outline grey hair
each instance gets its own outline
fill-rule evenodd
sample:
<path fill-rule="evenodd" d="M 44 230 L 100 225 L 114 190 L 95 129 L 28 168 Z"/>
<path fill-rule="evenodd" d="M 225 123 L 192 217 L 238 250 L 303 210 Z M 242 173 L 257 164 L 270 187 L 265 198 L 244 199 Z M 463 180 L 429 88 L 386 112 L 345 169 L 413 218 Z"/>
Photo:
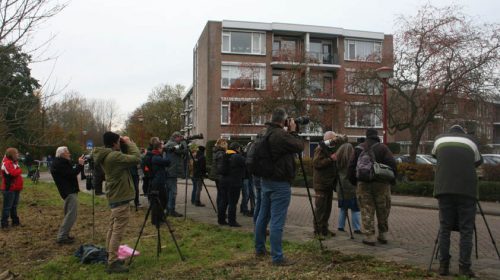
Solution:
<path fill-rule="evenodd" d="M 61 146 L 57 148 L 55 155 L 55 157 L 61 157 L 62 155 L 65 151 L 69 151 L 67 147 L 65 146 Z"/>
<path fill-rule="evenodd" d="M 324 141 L 335 138 L 336 134 L 332 131 L 328 131 L 324 133 L 323 141 L 324 139 Z"/>
<path fill-rule="evenodd" d="M 274 110 L 272 114 L 272 119 L 270 120 L 274 123 L 280 123 L 284 122 L 287 118 L 288 117 L 286 112 L 284 108 L 279 107 L 275 109 Z"/>

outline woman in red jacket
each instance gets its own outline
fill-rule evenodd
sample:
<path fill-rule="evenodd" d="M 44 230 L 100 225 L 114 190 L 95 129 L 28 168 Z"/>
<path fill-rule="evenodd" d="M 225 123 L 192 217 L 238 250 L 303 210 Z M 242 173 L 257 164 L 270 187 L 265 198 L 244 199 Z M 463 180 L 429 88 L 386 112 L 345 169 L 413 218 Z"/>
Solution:
<path fill-rule="evenodd" d="M 1 168 L 2 183 L 1 188 L 3 196 L 3 208 L 1 222 L 1 227 L 4 229 L 9 227 L 8 219 L 10 215 L 12 222 L 12 226 L 16 226 L 20 225 L 19 217 L 17 215 L 17 204 L 18 206 L 20 192 L 23 187 L 22 171 L 18 163 L 19 154 L 17 149 L 13 148 L 8 148 L 2 161 Z"/>

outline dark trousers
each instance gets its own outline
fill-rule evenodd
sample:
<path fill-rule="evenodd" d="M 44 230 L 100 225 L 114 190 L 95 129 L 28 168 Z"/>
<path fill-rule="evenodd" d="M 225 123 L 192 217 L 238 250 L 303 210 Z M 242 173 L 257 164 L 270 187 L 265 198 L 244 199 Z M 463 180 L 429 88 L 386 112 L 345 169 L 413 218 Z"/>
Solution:
<path fill-rule="evenodd" d="M 134 204 L 136 208 L 139 204 L 139 176 L 132 176 L 133 180 L 134 188 L 135 191 Z"/>
<path fill-rule="evenodd" d="M 228 207 L 228 223 L 231 224 L 236 224 L 236 218 L 237 206 L 242 186 L 233 185 L 228 187 L 227 193 Z"/>
<path fill-rule="evenodd" d="M 332 209 L 333 189 L 328 190 L 315 190 L 316 195 L 315 202 L 317 225 L 314 226 L 315 233 L 320 234 L 326 234 L 328 229 L 328 223 L 331 213 Z"/>
<path fill-rule="evenodd" d="M 449 252 L 450 244 L 450 237 L 451 231 L 458 229 L 460 233 L 460 251 L 459 264 L 462 266 L 471 266 L 471 256 L 473 244 L 473 233 L 475 224 L 476 206 L 476 199 L 469 197 L 459 195 L 447 194 L 438 197 L 440 226 L 439 243 L 440 262 L 448 262 L 450 258 Z"/>
<path fill-rule="evenodd" d="M 227 186 L 226 186 L 219 181 L 216 182 L 217 190 L 217 206 L 218 222 L 221 223 L 225 223 L 226 221 L 226 212 L 228 205 L 228 193 Z"/>
<path fill-rule="evenodd" d="M 93 182 L 92 182 L 94 187 L 95 193 L 99 194 L 103 193 L 103 188 L 104 174 L 102 174 L 98 172 L 94 172 L 93 177 Z"/>
<path fill-rule="evenodd" d="M 10 215 L 10 217 L 12 221 L 12 225 L 19 225 L 19 218 L 17 214 L 17 208 L 19 201 L 20 191 L 2 191 L 3 197 L 3 207 L 1 220 L 1 224 L 2 228 L 7 227 L 8 227 L 9 223 L 8 224 L 8 219 Z"/>
<path fill-rule="evenodd" d="M 149 188 L 151 180 L 149 177 L 143 177 L 143 187 L 142 185 L 143 192 L 146 196 L 147 195 L 149 191 Z"/>

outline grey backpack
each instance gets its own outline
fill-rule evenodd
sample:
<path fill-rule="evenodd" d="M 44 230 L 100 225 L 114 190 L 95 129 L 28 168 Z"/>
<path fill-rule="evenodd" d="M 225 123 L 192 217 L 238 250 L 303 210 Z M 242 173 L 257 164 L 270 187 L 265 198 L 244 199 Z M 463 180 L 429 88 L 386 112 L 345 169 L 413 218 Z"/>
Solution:
<path fill-rule="evenodd" d="M 375 162 L 375 156 L 373 150 L 372 150 L 374 146 L 378 145 L 380 143 L 378 143 L 373 144 L 373 145 L 363 149 L 358 158 L 357 164 L 356 167 L 356 176 L 359 181 L 365 182 L 369 182 L 373 181 L 375 176 L 373 166 Z"/>

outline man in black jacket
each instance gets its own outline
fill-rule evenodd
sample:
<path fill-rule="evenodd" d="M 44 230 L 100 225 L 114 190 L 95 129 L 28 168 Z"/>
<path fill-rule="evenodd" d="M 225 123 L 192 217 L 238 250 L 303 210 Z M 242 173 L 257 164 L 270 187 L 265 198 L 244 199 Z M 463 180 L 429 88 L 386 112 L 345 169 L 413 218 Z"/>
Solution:
<path fill-rule="evenodd" d="M 476 167 L 480 165 L 483 161 L 482 157 L 479 151 L 476 139 L 471 136 L 466 134 L 465 130 L 459 125 L 455 125 L 450 128 L 449 133 L 440 135 L 436 138 L 432 152 L 437 160 L 434 189 L 434 195 L 438 199 L 440 219 L 439 244 L 440 252 L 440 266 L 439 273 L 444 276 L 449 274 L 449 260 L 450 234 L 453 229 L 458 227 L 460 234 L 460 244 L 459 273 L 467 277 L 474 277 L 471 267 L 472 238 L 475 224 L 476 206 L 477 197 L 478 193 Z"/>
<path fill-rule="evenodd" d="M 69 235 L 69 233 L 77 218 L 78 201 L 77 194 L 79 192 L 78 175 L 83 168 L 84 160 L 83 156 L 78 159 L 78 165 L 73 166 L 71 160 L 71 155 L 67 147 L 63 146 L 56 149 L 56 156 L 51 166 L 50 172 L 55 182 L 61 197 L 64 199 L 64 210 L 65 216 L 62 224 L 59 229 L 56 242 L 59 244 L 70 244 L 74 242 L 74 238 Z"/>
<path fill-rule="evenodd" d="M 191 201 L 195 206 L 199 207 L 203 207 L 205 206 L 200 199 L 203 186 L 203 179 L 206 177 L 207 171 L 206 167 L 205 148 L 204 146 L 199 146 L 194 158 L 193 167 L 193 177 L 192 179 L 193 183 L 193 187 Z"/>
<path fill-rule="evenodd" d="M 266 134 L 269 147 L 274 168 L 271 176 L 262 178 L 261 185 L 261 206 L 255 227 L 255 243 L 256 257 L 265 256 L 267 253 L 265 246 L 266 240 L 266 229 L 267 225 L 271 220 L 270 229 L 270 235 L 271 253 L 273 265 L 281 266 L 293 264 L 284 258 L 282 248 L 282 237 L 288 208 L 291 198 L 291 183 L 294 179 L 296 170 L 295 161 L 295 154 L 302 152 L 304 145 L 303 140 L 298 136 L 297 127 L 293 119 L 289 119 L 285 110 L 279 107 L 273 111 L 271 123 L 269 123 Z M 286 121 L 287 123 L 287 130 L 284 129 Z"/>

